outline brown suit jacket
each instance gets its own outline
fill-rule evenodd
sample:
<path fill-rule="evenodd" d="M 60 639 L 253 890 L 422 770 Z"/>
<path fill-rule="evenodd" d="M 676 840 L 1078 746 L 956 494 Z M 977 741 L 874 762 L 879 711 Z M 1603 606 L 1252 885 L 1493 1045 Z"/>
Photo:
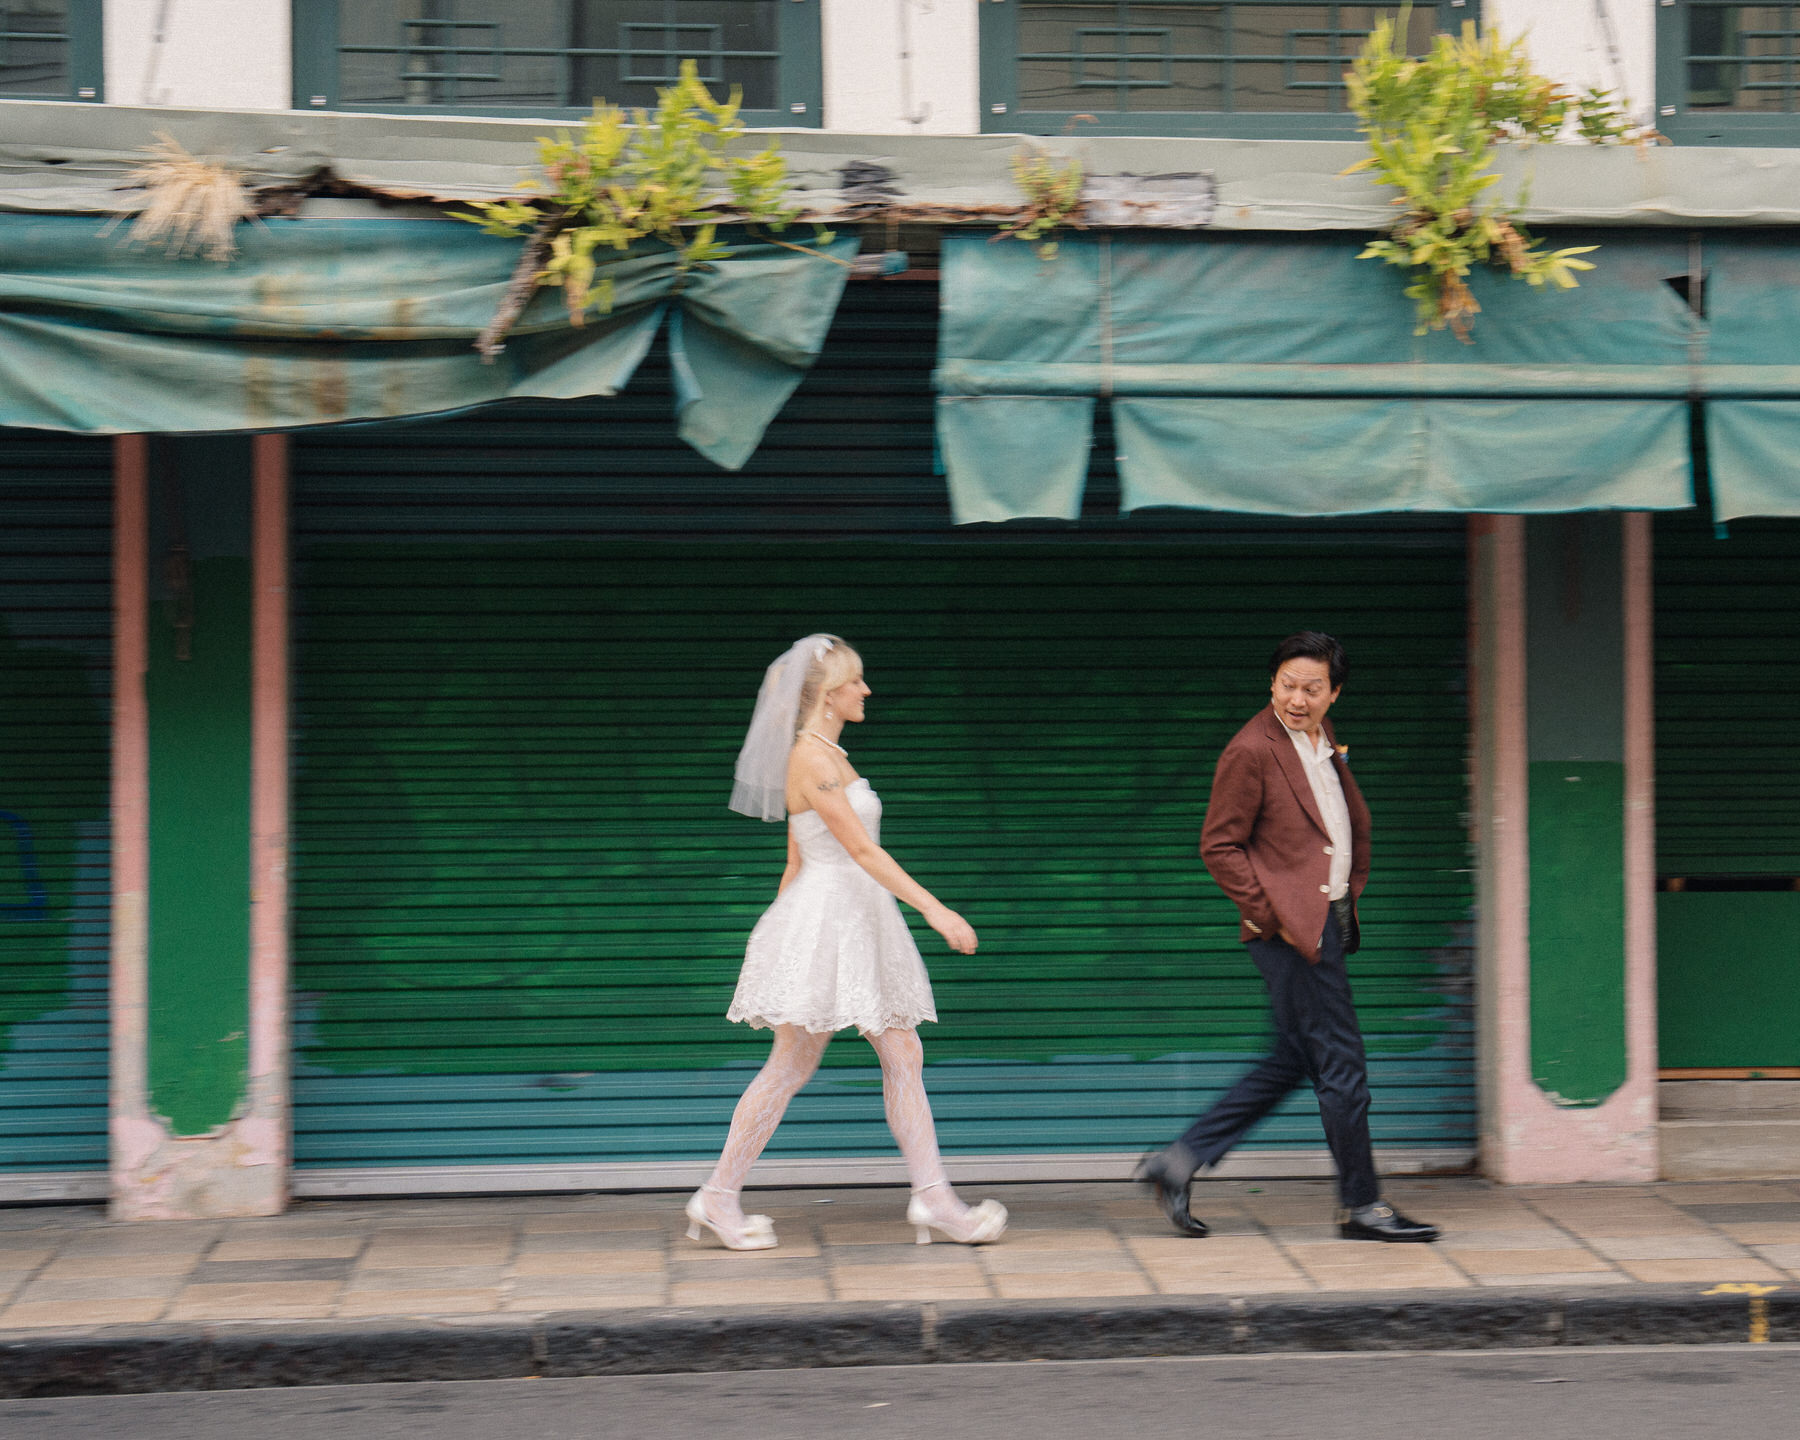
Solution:
<path fill-rule="evenodd" d="M 1218 761 L 1201 837 L 1200 854 L 1210 874 L 1240 910 L 1240 939 L 1275 938 L 1284 927 L 1310 962 L 1319 962 L 1318 944 L 1328 915 L 1329 835 L 1288 730 L 1268 705 L 1227 744 Z M 1353 912 L 1369 875 L 1370 813 L 1340 751 L 1333 756 L 1350 818 L 1353 852 L 1349 888 Z M 1353 921 L 1345 950 L 1352 953 L 1359 947 L 1359 928 Z M 1323 734 L 1335 744 L 1333 728 L 1327 719 Z"/>

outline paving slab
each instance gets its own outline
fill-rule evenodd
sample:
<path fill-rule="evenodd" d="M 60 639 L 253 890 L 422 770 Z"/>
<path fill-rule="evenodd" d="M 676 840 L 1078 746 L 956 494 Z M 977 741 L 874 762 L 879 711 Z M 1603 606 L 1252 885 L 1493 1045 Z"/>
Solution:
<path fill-rule="evenodd" d="M 266 1234 L 251 1233 L 222 1240 L 207 1253 L 210 1262 L 295 1260 L 308 1259 L 349 1259 L 357 1256 L 368 1242 L 368 1236 L 353 1233 L 305 1234 L 275 1232 Z"/>
<path fill-rule="evenodd" d="M 86 1205 L 0 1212 L 0 1395 L 489 1375 L 615 1373 L 756 1366 L 1426 1345 L 1625 1343 L 1702 1335 L 1726 1343 L 1800 1339 L 1800 1186 L 1769 1182 L 1504 1188 L 1468 1177 L 1396 1181 L 1389 1194 L 1406 1211 L 1447 1227 L 1438 1246 L 1385 1246 L 1338 1237 L 1329 1181 L 1200 1182 L 1193 1208 L 1217 1228 L 1206 1240 L 1174 1235 L 1144 1192 L 1125 1184 L 974 1186 L 967 1198 L 993 1194 L 1013 1211 L 1014 1227 L 994 1246 L 914 1245 L 901 1188 L 751 1191 L 746 1207 L 774 1216 L 780 1248 L 746 1255 L 685 1238 L 684 1193 L 301 1203 L 284 1216 L 230 1222 L 118 1224 Z"/>

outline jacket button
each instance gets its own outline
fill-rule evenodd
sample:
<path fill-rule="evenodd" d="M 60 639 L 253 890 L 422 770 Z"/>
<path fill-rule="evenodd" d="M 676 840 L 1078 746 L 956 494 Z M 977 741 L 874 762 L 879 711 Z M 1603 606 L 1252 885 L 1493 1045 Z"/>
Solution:
<path fill-rule="evenodd" d="M 1329 894 L 1329 885 L 1321 885 L 1319 888 L 1321 894 Z"/>
<path fill-rule="evenodd" d="M 1327 856 L 1333 856 L 1335 852 L 1333 846 L 1325 846 L 1323 853 Z"/>

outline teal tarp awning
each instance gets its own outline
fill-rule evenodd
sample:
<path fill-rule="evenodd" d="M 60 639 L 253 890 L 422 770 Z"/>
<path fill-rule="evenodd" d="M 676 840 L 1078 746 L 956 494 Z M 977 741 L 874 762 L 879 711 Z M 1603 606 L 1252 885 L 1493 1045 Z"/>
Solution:
<path fill-rule="evenodd" d="M 1392 268 L 1356 259 L 1357 245 L 1340 236 L 1075 236 L 1048 262 L 1017 241 L 956 234 L 946 237 L 937 425 L 956 518 L 961 522 L 1078 515 L 1098 399 L 1110 403 L 1125 509 L 1164 505 L 1288 515 L 1339 515 L 1385 511 L 1523 512 L 1679 508 L 1692 504 L 1687 403 L 1707 329 L 1669 282 L 1690 267 L 1687 238 L 1655 235 L 1608 245 L 1578 290 L 1549 292 L 1479 276 L 1475 345 L 1442 333 L 1415 338 L 1403 278 Z"/>
<path fill-rule="evenodd" d="M 555 290 L 534 297 L 495 363 L 485 365 L 471 344 L 498 307 L 522 244 L 451 220 L 303 219 L 239 226 L 240 255 L 228 263 L 168 257 L 132 247 L 92 216 L 0 216 L 0 424 L 94 434 L 266 430 L 442 413 L 513 397 L 565 398 L 614 394 L 628 381 L 666 320 L 682 438 L 723 467 L 741 467 L 820 350 L 848 277 L 845 264 L 776 245 L 746 241 L 731 258 L 678 278 L 671 250 L 647 244 L 605 264 L 614 277 L 614 309 L 574 328 Z M 848 261 L 857 242 L 843 239 L 828 247 L 835 261 Z"/>
<path fill-rule="evenodd" d="M 1704 242 L 1706 307 L 1712 331 L 1707 360 L 1715 366 L 1783 373 L 1800 366 L 1800 247 L 1788 232 L 1742 234 Z M 1711 400 L 1706 407 L 1708 462 L 1716 521 L 1748 516 L 1800 516 L 1800 384 L 1746 391 L 1746 398 Z"/>
<path fill-rule="evenodd" d="M 1741 401 L 1710 402 L 1706 417 L 1709 469 L 1712 485 L 1714 519 L 1721 522 L 1748 516 L 1800 516 L 1800 401 Z"/>

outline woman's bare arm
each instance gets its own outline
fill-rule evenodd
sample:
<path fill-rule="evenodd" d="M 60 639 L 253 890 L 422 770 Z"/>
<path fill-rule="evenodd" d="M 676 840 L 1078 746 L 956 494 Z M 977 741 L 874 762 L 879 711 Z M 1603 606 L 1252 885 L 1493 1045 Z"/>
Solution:
<path fill-rule="evenodd" d="M 970 925 L 912 878 L 883 848 L 873 841 L 852 808 L 845 793 L 844 770 L 833 756 L 805 748 L 797 750 L 790 764 L 790 788 L 802 792 L 849 855 L 863 870 L 900 900 L 914 907 L 954 950 L 967 954 L 975 952 L 978 938 Z"/>

